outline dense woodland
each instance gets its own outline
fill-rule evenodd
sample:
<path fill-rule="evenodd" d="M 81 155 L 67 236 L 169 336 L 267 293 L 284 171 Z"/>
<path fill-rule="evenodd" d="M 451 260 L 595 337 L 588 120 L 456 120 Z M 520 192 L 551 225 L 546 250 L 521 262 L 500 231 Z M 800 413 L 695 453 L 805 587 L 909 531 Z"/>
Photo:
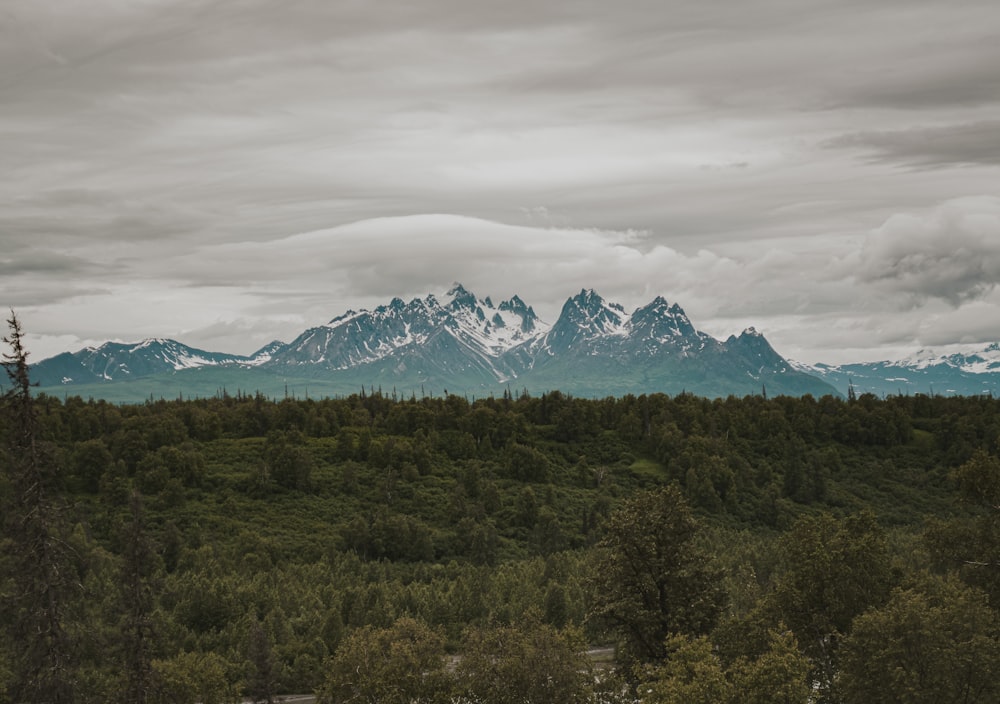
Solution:
<path fill-rule="evenodd" d="M 591 400 L 525 392 L 471 401 L 460 396 L 399 398 L 372 388 L 343 399 L 274 399 L 221 391 L 215 398 L 123 404 L 33 395 L 17 322 L 10 321 L 2 434 L 3 549 L 0 561 L 0 702 L 194 702 L 267 701 L 282 692 L 317 692 L 321 702 L 872 702 L 994 702 L 1000 700 L 1000 401 L 985 397 L 727 398 L 651 395 Z M 585 654 L 598 646 L 614 646 L 614 659 Z"/>

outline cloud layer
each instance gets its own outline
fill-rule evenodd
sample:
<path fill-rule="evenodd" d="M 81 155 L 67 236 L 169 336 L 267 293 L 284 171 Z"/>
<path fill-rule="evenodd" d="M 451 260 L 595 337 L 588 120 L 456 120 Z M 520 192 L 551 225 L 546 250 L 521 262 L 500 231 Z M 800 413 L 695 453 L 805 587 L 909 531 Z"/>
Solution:
<path fill-rule="evenodd" d="M 721 336 L 755 324 L 785 352 L 808 361 L 833 361 L 847 353 L 873 358 L 925 344 L 981 340 L 984 318 L 997 311 L 997 207 L 1000 44 L 990 32 L 1000 18 L 995 2 L 974 0 L 952 7 L 931 1 L 753 0 L 724 8 L 692 0 L 664 3 L 647 0 L 478 3 L 421 0 L 388 10 L 363 3 L 167 0 L 143 3 L 14 1 L 0 8 L 0 151 L 0 302 L 23 313 L 38 357 L 109 338 L 130 339 L 154 334 L 239 352 L 361 306 L 445 288 L 455 279 L 495 299 L 517 293 L 550 316 L 583 285 L 633 306 L 660 294 L 682 303 L 698 325 Z"/>

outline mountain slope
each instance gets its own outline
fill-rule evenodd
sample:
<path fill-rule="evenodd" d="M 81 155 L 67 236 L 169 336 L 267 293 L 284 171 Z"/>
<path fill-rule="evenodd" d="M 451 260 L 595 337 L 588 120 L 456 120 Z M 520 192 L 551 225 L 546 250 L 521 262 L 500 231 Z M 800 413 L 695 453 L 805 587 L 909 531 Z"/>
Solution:
<path fill-rule="evenodd" d="M 98 347 L 86 348 L 75 353 L 63 353 L 32 366 L 32 379 L 41 386 L 52 386 L 70 384 L 117 382 L 207 366 L 233 366 L 254 367 L 266 362 L 279 342 L 274 342 L 249 357 L 211 352 L 191 347 L 170 339 L 151 338 L 135 343 L 108 342 Z"/>
<path fill-rule="evenodd" d="M 871 393 L 878 396 L 918 394 L 935 395 L 1000 395 L 1000 343 L 994 343 L 976 351 L 939 355 L 929 350 L 922 350 L 913 356 L 899 360 L 837 365 L 796 365 L 797 369 L 824 379 L 845 394 L 852 386 L 856 394 Z"/>
<path fill-rule="evenodd" d="M 518 370 L 508 366 L 505 355 L 510 349 L 549 328 L 517 296 L 495 307 L 489 298 L 480 300 L 457 283 L 441 301 L 432 295 L 406 303 L 398 298 L 372 311 L 350 311 L 322 326 L 308 330 L 279 351 L 263 366 L 270 372 L 312 377 L 328 376 L 331 372 L 366 383 L 434 384 L 446 388 L 491 389 L 499 382 L 515 376 Z"/>
<path fill-rule="evenodd" d="M 747 332 L 724 343 L 696 329 L 682 309 L 660 297 L 629 314 L 619 305 L 607 302 L 592 290 L 583 290 L 566 302 L 557 322 L 548 333 L 529 343 L 525 349 L 515 351 L 521 362 L 529 364 L 518 382 L 532 388 L 572 389 L 574 393 L 589 395 L 660 392 L 675 394 L 685 391 L 709 397 L 762 393 L 767 385 L 771 394 L 813 394 L 819 396 L 835 392 L 829 385 L 794 369 L 756 332 Z"/>
<path fill-rule="evenodd" d="M 33 374 L 46 387 L 125 382 L 142 391 L 144 378 L 188 394 L 237 385 L 244 390 L 306 387 L 322 393 L 350 393 L 366 385 L 409 392 L 491 394 L 513 385 L 535 392 L 554 389 L 578 395 L 613 395 L 686 391 L 705 396 L 743 395 L 756 393 L 824 395 L 837 392 L 826 383 L 791 366 L 752 328 L 723 342 L 697 330 L 681 308 L 660 297 L 630 313 L 590 289 L 568 299 L 554 325 L 547 325 L 517 296 L 496 305 L 457 284 L 440 299 L 432 295 L 406 302 L 398 298 L 372 310 L 348 311 L 325 324 L 306 330 L 288 344 L 274 342 L 249 357 L 204 352 L 169 340 L 149 340 L 131 345 L 112 343 L 51 358 L 36 365 Z"/>

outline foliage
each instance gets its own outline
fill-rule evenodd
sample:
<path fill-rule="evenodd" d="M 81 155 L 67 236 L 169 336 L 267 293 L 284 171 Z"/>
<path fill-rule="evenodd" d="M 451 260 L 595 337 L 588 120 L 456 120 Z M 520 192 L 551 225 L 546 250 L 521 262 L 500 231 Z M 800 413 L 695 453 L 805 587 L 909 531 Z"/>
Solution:
<path fill-rule="evenodd" d="M 707 636 L 672 635 L 666 642 L 667 659 L 662 665 L 644 670 L 645 679 L 637 689 L 643 704 L 805 704 L 810 701 L 809 662 L 800 652 L 792 633 L 772 631 L 767 636 L 767 649 L 756 658 L 740 657 L 727 668 Z"/>
<path fill-rule="evenodd" d="M 128 704 L 147 702 L 153 689 L 151 657 L 155 635 L 152 623 L 153 589 L 150 582 L 155 566 L 152 547 L 146 534 L 141 498 L 135 491 L 130 500 L 130 520 L 122 531 L 123 555 L 119 587 L 123 615 L 121 625 L 121 642 L 123 654 L 124 699 Z"/>
<path fill-rule="evenodd" d="M 699 551 L 693 542 L 698 526 L 677 487 L 667 486 L 656 491 L 640 493 L 623 502 L 608 520 L 606 536 L 599 545 L 593 573 L 593 617 L 607 622 L 619 633 L 621 640 L 620 656 L 627 662 L 661 660 L 666 656 L 664 642 L 669 633 L 706 634 L 714 625 L 723 605 L 724 595 L 719 588 L 719 574 L 708 566 L 707 556 Z"/>
<path fill-rule="evenodd" d="M 665 642 L 666 660 L 662 665 L 643 674 L 645 681 L 636 688 L 643 704 L 720 704 L 732 698 L 733 690 L 731 682 L 727 679 L 722 663 L 713 651 L 712 642 L 705 636 L 678 635 L 667 638 Z"/>
<path fill-rule="evenodd" d="M 840 686 L 845 704 L 859 704 L 876 701 L 888 704 L 929 704 L 933 702 L 996 702 L 1000 696 L 1000 620 L 982 592 L 967 587 L 956 580 L 927 577 L 914 587 L 895 590 L 888 604 L 857 617 L 850 636 L 844 641 Z"/>
<path fill-rule="evenodd" d="M 730 675 L 736 695 L 732 704 L 804 704 L 811 701 L 812 695 L 809 660 L 799 649 L 794 636 L 788 631 L 770 631 L 768 635 L 768 649 L 757 658 L 740 658 L 734 663 Z"/>
<path fill-rule="evenodd" d="M 837 699 L 834 690 L 838 665 L 838 646 L 842 637 L 850 632 L 854 618 L 868 609 L 885 604 L 896 578 L 891 568 L 886 539 L 871 513 L 863 512 L 839 520 L 826 514 L 800 519 L 781 540 L 786 565 L 776 579 L 773 591 L 766 597 L 765 608 L 789 626 L 813 664 L 812 676 L 827 699 Z"/>
<path fill-rule="evenodd" d="M 540 622 L 536 613 L 518 624 L 506 626 L 495 624 L 467 630 L 463 641 L 462 654 L 456 666 L 457 689 L 460 701 L 487 704 L 579 704 L 590 701 L 591 676 L 589 662 L 583 653 L 584 643 L 580 633 L 573 630 L 560 630 Z"/>
<path fill-rule="evenodd" d="M 952 477 L 959 487 L 963 501 L 971 510 L 965 515 L 945 521 L 936 518 L 929 524 L 926 539 L 932 554 L 940 564 L 957 569 L 966 581 L 985 590 L 989 595 L 994 607 L 1000 605 L 1000 458 L 980 448 L 964 463 L 952 471 Z"/>
<path fill-rule="evenodd" d="M 673 635 L 666 640 L 667 662 L 645 671 L 645 680 L 637 688 L 643 704 L 805 704 L 810 701 L 809 662 L 799 651 L 792 633 L 770 631 L 767 649 L 757 658 L 740 658 L 727 668 L 706 636 Z"/>
<path fill-rule="evenodd" d="M 156 704 L 235 704 L 240 700 L 238 684 L 231 681 L 227 674 L 228 664 L 224 659 L 213 653 L 182 652 L 168 659 L 157 659 L 151 663 L 157 685 L 154 696 L 150 700 Z"/>
<path fill-rule="evenodd" d="M 260 473 L 262 482 L 265 487 L 268 480 L 272 480 L 282 487 L 307 491 L 310 487 L 310 481 L 314 463 L 305 448 L 305 439 L 301 432 L 295 430 L 287 432 L 276 430 L 268 434 L 263 448 Z"/>
<path fill-rule="evenodd" d="M 248 658 L 250 666 L 247 681 L 246 694 L 255 703 L 262 702 L 270 704 L 274 701 L 275 685 L 275 679 L 274 675 L 275 663 L 269 635 L 262 624 L 255 619 L 250 623 L 248 635 Z"/>
<path fill-rule="evenodd" d="M 365 702 L 369 704 L 417 704 L 449 701 L 451 683 L 446 668 L 443 636 L 420 621 L 403 617 L 386 628 L 365 627 L 357 630 L 342 642 L 326 666 L 326 677 L 319 694 L 320 704 L 341 704 L 349 702 Z"/>
<path fill-rule="evenodd" d="M 11 700 L 28 654 L 41 642 L 13 629 L 27 608 L 25 559 L 17 554 L 16 503 L 24 491 L 17 473 L 30 465 L 42 473 L 51 545 L 59 548 L 61 613 L 70 655 L 65 668 L 79 702 L 125 701 L 129 666 L 149 673 L 148 688 L 159 697 L 230 697 L 236 691 L 256 699 L 328 685 L 331 665 L 359 633 L 371 638 L 408 617 L 433 633 L 441 649 L 460 659 L 498 634 L 528 642 L 572 634 L 596 645 L 624 641 L 619 665 L 648 658 L 656 668 L 698 663 L 753 701 L 799 701 L 804 661 L 827 701 L 847 694 L 830 685 L 847 681 L 847 642 L 867 649 L 870 662 L 894 662 L 892 644 L 857 630 L 897 602 L 921 617 L 899 622 L 941 624 L 957 633 L 959 614 L 989 626 L 999 593 L 1000 536 L 996 495 L 1000 401 L 988 398 L 899 397 L 702 399 L 689 394 L 580 399 L 556 392 L 487 398 L 393 396 L 370 388 L 346 398 L 272 400 L 242 391 L 205 398 L 129 405 L 27 394 L 0 414 L 3 455 L 0 489 L 5 525 L 0 556 L 0 691 Z M 976 598 L 961 596 L 962 610 L 949 617 L 938 593 L 913 576 L 930 565 L 990 594 L 989 613 Z M 584 688 L 598 701 L 622 701 L 622 683 L 603 671 L 598 686 Z M 37 455 L 20 451 L 17 408 L 29 408 Z M 536 660 L 509 656 L 509 679 L 538 672 Z M 615 544 L 651 561 L 624 579 L 629 562 Z M 635 607 L 644 620 L 629 636 L 628 622 L 614 620 Z M 129 500 L 137 488 L 144 496 L 139 522 Z M 995 636 L 987 629 L 976 636 L 987 654 Z M 927 519 L 926 543 L 929 561 L 918 539 Z"/>

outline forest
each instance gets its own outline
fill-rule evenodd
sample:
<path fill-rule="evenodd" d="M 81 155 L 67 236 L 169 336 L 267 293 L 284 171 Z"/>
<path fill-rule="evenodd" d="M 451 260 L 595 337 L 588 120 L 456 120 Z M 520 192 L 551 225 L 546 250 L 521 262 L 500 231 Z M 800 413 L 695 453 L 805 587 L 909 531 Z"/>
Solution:
<path fill-rule="evenodd" d="M 397 396 L 372 387 L 339 399 L 276 399 L 221 390 L 213 397 L 128 404 L 33 394 L 20 326 L 12 319 L 6 341 L 0 481 L 3 526 L 0 577 L 0 702 L 270 702 L 283 693 L 315 693 L 319 702 L 615 703 L 997 702 L 1000 693 L 1000 402 L 990 397 L 893 396 L 704 398 L 655 394 L 590 400 L 554 392 L 483 398 Z"/>

